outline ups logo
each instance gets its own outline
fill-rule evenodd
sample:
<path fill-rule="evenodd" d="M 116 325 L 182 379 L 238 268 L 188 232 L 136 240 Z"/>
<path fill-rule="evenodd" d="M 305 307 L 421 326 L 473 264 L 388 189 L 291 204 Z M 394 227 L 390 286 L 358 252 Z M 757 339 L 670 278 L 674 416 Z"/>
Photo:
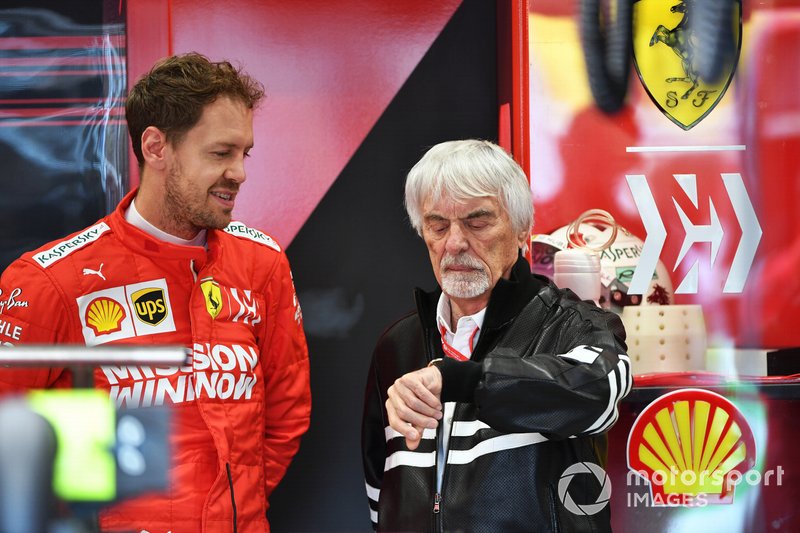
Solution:
<path fill-rule="evenodd" d="M 158 287 L 154 288 L 145 288 L 132 293 L 131 298 L 137 318 L 143 322 L 154 326 L 159 324 L 168 316 L 163 289 Z"/>
<path fill-rule="evenodd" d="M 637 0 L 634 6 L 633 51 L 635 67 L 642 83 L 652 100 L 671 121 L 685 130 L 689 130 L 709 114 L 726 92 L 734 73 L 741 45 L 741 0 L 734 0 L 730 11 L 714 21 L 702 0 Z M 715 46 L 723 38 L 735 45 L 735 49 L 726 50 L 728 57 L 723 56 Z M 703 75 L 699 65 L 706 65 L 706 71 L 717 71 L 714 77 Z"/>

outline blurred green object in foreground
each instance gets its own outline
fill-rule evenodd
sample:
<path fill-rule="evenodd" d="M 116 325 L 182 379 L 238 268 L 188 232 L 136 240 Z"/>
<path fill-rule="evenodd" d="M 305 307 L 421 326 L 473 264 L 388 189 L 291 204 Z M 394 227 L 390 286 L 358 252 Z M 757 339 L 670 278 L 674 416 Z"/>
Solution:
<path fill-rule="evenodd" d="M 47 420 L 53 426 L 57 439 L 57 450 L 54 466 L 53 489 L 57 497 L 67 501 L 99 502 L 112 501 L 116 496 L 116 462 L 113 453 L 116 419 L 115 408 L 106 391 L 90 389 L 74 389 L 70 390 L 39 390 L 28 393 L 27 398 L 32 409 Z"/>

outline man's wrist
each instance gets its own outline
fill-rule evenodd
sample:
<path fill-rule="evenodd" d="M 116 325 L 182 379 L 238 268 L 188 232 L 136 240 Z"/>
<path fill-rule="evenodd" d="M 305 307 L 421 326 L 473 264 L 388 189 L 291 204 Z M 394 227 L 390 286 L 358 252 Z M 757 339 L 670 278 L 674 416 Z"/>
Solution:
<path fill-rule="evenodd" d="M 444 358 L 435 363 L 442 376 L 442 388 L 441 397 L 442 401 L 472 402 L 475 388 L 476 388 L 481 377 L 482 369 L 481 363 L 472 361 L 460 361 L 450 358 Z"/>

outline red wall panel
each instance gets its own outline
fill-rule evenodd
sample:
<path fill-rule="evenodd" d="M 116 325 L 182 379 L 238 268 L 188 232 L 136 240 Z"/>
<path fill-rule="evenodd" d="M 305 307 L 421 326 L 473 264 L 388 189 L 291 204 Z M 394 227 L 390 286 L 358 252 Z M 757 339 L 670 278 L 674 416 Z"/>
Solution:
<path fill-rule="evenodd" d="M 265 0 L 261 1 L 219 2 L 185 0 L 157 1 L 147 0 L 129 5 L 130 76 L 132 82 L 160 56 L 197 50 L 215 60 L 226 59 L 240 63 L 247 71 L 265 84 L 267 97 L 255 120 L 255 145 L 247 168 L 249 181 L 234 213 L 237 218 L 273 234 L 283 245 L 288 245 L 454 12 L 462 0 L 383 2 L 352 0 L 330 2 Z"/>

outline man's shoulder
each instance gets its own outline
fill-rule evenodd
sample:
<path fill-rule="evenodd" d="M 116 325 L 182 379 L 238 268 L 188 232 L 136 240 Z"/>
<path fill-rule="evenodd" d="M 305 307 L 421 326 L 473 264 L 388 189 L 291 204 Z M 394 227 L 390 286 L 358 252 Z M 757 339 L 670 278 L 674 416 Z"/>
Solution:
<path fill-rule="evenodd" d="M 223 229 L 218 231 L 222 238 L 225 239 L 236 245 L 260 251 L 270 251 L 273 253 L 282 253 L 282 248 L 274 238 L 266 233 L 260 230 L 247 225 L 239 221 L 233 221 Z"/>
<path fill-rule="evenodd" d="M 381 338 L 385 336 L 400 335 L 413 331 L 420 330 L 421 326 L 418 314 L 416 310 L 411 310 L 398 318 L 386 327 L 381 335 Z"/>
<path fill-rule="evenodd" d="M 111 234 L 112 230 L 107 216 L 91 225 L 68 235 L 49 242 L 30 252 L 24 254 L 16 261 L 21 261 L 33 263 L 42 269 L 51 269 L 66 259 L 71 258 L 84 252 L 104 237 Z"/>
<path fill-rule="evenodd" d="M 544 285 L 537 295 L 537 300 L 550 310 L 545 313 L 548 317 L 547 322 L 551 325 L 556 322 L 563 325 L 570 324 L 575 325 L 583 323 L 617 332 L 620 328 L 621 323 L 618 315 L 609 310 L 604 309 L 589 301 L 583 301 L 573 292 L 567 289 L 562 289 L 550 282 Z M 532 312 L 538 313 L 542 312 L 542 308 L 528 309 Z"/>
<path fill-rule="evenodd" d="M 384 329 L 379 338 L 376 347 L 376 353 L 390 352 L 395 353 L 401 350 L 406 346 L 412 343 L 416 345 L 422 337 L 422 328 L 418 313 L 415 311 L 410 311 L 393 322 Z"/>
<path fill-rule="evenodd" d="M 424 335 L 419 318 L 416 312 L 410 312 L 397 319 L 384 330 L 377 343 L 373 355 L 373 359 L 377 374 L 380 378 L 384 389 L 388 387 L 394 379 L 406 373 L 423 367 L 427 362 Z"/>

